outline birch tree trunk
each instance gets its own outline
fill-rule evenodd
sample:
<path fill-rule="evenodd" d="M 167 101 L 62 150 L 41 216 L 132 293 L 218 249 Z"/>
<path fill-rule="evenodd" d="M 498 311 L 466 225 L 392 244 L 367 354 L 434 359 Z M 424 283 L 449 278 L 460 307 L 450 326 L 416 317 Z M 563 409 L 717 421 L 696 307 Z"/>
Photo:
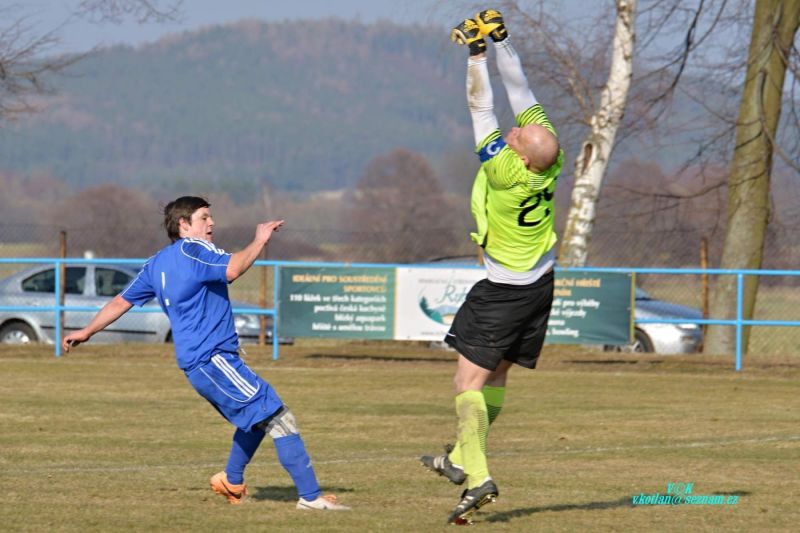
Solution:
<path fill-rule="evenodd" d="M 590 120 L 591 131 L 583 143 L 575 164 L 575 175 L 570 208 L 559 254 L 559 263 L 563 266 L 586 266 L 588 246 L 596 216 L 596 209 L 601 187 L 617 131 L 623 116 L 632 77 L 633 65 L 633 52 L 635 37 L 634 23 L 637 0 L 616 0 L 617 15 L 609 77 L 601 93 L 599 107 Z"/>
<path fill-rule="evenodd" d="M 757 269 L 761 268 L 766 229 L 770 212 L 770 183 L 774 142 L 781 111 L 782 95 L 789 51 L 800 23 L 800 2 L 796 0 L 756 0 L 746 78 L 741 101 L 736 133 L 736 140 L 729 178 L 727 227 L 720 269 Z M 716 284 L 709 316 L 718 319 L 736 317 L 736 279 L 732 276 L 719 276 Z M 735 329 L 727 326 L 711 326 L 704 343 L 704 352 L 709 353 L 732 353 L 735 349 Z M 745 276 L 743 314 L 745 319 L 752 319 L 759 282 L 758 276 Z M 747 349 L 749 338 L 749 327 L 744 329 L 743 348 Z"/>

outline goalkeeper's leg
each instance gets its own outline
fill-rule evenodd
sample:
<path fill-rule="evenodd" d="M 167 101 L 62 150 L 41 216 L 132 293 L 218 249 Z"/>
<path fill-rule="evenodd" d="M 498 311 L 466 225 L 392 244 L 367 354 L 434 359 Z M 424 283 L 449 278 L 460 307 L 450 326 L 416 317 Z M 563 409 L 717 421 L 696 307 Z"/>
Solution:
<path fill-rule="evenodd" d="M 458 420 L 458 447 L 461 451 L 462 461 L 468 489 L 472 489 L 482 484 L 486 479 L 490 478 L 486 455 L 486 440 L 488 433 L 488 418 L 486 405 L 482 393 L 474 390 L 467 390 L 457 395 L 455 401 Z"/>
<path fill-rule="evenodd" d="M 483 387 L 482 391 L 487 411 L 489 427 L 494 422 L 501 412 L 504 403 L 505 395 L 505 385 L 501 386 L 490 386 L 488 385 Z M 463 459 L 460 446 L 457 442 L 448 454 L 447 459 L 452 465 L 456 465 L 463 468 Z"/>

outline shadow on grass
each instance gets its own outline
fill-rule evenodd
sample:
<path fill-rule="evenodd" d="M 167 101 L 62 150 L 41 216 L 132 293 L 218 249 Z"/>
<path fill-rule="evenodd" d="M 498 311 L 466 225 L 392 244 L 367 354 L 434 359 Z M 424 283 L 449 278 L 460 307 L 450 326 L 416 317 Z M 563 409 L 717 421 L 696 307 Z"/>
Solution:
<path fill-rule="evenodd" d="M 428 362 L 452 364 L 454 359 L 410 356 L 374 355 L 358 355 L 336 354 L 312 354 L 305 357 L 309 359 L 327 359 L 348 360 L 359 361 L 357 360 L 368 361 L 408 362 Z"/>
<path fill-rule="evenodd" d="M 620 364 L 626 364 L 633 365 L 637 364 L 640 360 L 606 359 L 598 359 L 594 360 L 564 360 L 563 363 L 576 364 L 599 364 L 603 365 Z M 651 363 L 660 363 L 660 361 L 651 361 Z"/>
<path fill-rule="evenodd" d="M 298 497 L 297 489 L 293 486 L 263 486 L 254 488 L 255 490 L 251 492 L 249 497 L 254 500 L 261 501 L 265 501 L 292 502 L 297 501 Z M 353 492 L 353 489 L 341 487 L 322 487 L 323 494 L 333 493 L 337 494 Z"/>
<path fill-rule="evenodd" d="M 487 519 L 488 522 L 508 522 L 516 518 L 520 518 L 542 512 L 551 511 L 595 510 L 600 510 L 627 507 L 634 507 L 631 497 L 626 497 L 615 501 L 595 502 L 591 502 L 579 504 L 564 504 L 545 506 L 539 506 L 517 509 L 505 512 L 492 514 Z"/>
<path fill-rule="evenodd" d="M 737 496 L 741 497 L 744 496 L 748 496 L 752 494 L 752 492 L 748 491 L 736 490 L 738 491 L 729 491 L 723 492 L 717 491 L 710 493 L 714 495 L 733 496 Z"/>

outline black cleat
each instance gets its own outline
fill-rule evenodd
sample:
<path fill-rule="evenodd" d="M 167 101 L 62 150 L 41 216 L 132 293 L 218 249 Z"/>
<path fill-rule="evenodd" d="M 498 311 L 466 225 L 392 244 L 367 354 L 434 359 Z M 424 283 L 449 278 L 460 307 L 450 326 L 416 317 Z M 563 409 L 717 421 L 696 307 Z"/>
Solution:
<path fill-rule="evenodd" d="M 472 489 L 467 489 L 462 493 L 461 500 L 448 518 L 448 524 L 459 525 L 471 525 L 473 522 L 471 518 L 473 513 L 485 505 L 496 501 L 499 491 L 493 480 L 488 479 L 481 485 Z"/>
<path fill-rule="evenodd" d="M 453 449 L 453 445 L 445 445 L 445 455 L 433 456 L 421 456 L 420 460 L 422 464 L 432 471 L 437 473 L 442 476 L 446 477 L 449 481 L 457 485 L 463 484 L 466 478 L 463 468 L 455 465 L 449 460 L 448 455 Z"/>

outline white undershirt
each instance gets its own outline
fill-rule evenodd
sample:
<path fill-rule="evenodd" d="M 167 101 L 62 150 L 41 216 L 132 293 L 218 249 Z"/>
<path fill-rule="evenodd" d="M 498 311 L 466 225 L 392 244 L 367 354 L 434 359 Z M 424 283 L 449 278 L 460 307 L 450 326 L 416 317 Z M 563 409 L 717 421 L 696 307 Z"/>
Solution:
<path fill-rule="evenodd" d="M 556 260 L 554 249 L 552 249 L 541 257 L 537 263 L 529 270 L 524 272 L 518 272 L 510 270 L 501 265 L 484 251 L 484 263 L 487 273 L 487 277 L 491 282 L 514 285 L 528 285 L 534 283 L 551 270 L 555 266 Z"/>

